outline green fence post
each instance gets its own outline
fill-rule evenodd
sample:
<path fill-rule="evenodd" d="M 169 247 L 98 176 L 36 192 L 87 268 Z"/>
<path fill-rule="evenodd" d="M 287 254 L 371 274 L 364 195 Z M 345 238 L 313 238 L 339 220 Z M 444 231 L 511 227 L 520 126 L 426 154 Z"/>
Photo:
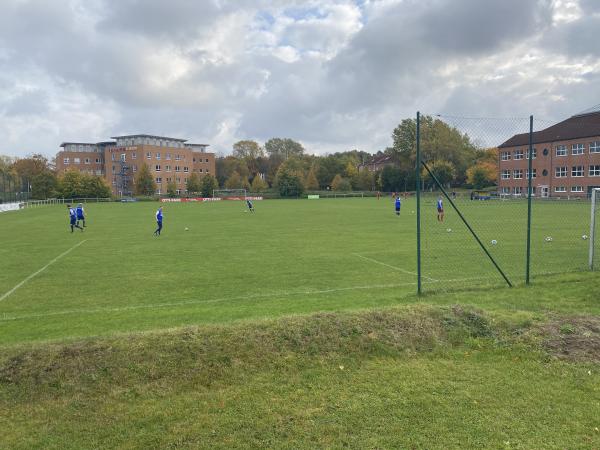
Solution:
<path fill-rule="evenodd" d="M 533 150 L 533 114 L 530 117 L 529 141 L 528 158 L 528 193 L 527 191 L 528 199 L 527 233 L 526 252 L 526 285 L 530 285 L 531 243 L 531 230 L 532 208 L 532 172 Z"/>
<path fill-rule="evenodd" d="M 420 112 L 417 112 L 416 123 L 416 197 L 417 205 L 416 209 L 417 215 L 417 259 L 417 291 L 418 295 L 422 295 L 421 255 L 421 208 L 420 204 L 421 196 L 421 175 L 420 177 L 421 165 L 420 140 Z"/>

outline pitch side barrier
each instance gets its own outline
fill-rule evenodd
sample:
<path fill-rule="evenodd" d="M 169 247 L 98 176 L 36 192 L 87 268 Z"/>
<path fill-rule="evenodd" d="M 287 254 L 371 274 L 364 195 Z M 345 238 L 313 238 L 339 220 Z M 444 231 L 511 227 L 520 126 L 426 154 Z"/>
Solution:
<path fill-rule="evenodd" d="M 263 200 L 263 196 L 232 197 L 208 197 L 186 198 L 161 198 L 159 202 L 170 203 L 193 202 L 212 202 L 226 200 L 238 200 L 236 201 L 245 200 L 253 200 L 251 201 Z"/>

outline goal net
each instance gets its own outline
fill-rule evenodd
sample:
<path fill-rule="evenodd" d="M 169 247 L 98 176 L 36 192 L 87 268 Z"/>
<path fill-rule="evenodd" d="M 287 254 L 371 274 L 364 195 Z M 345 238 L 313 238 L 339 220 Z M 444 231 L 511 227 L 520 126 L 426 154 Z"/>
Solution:
<path fill-rule="evenodd" d="M 591 270 L 597 270 L 599 265 L 598 259 L 599 257 L 599 252 L 597 243 L 598 239 L 598 222 L 600 219 L 600 188 L 595 188 L 591 190 L 591 215 L 589 241 L 589 266 Z"/>
<path fill-rule="evenodd" d="M 246 189 L 222 189 L 218 190 L 213 190 L 213 197 L 225 199 L 230 200 L 246 200 L 247 194 Z"/>

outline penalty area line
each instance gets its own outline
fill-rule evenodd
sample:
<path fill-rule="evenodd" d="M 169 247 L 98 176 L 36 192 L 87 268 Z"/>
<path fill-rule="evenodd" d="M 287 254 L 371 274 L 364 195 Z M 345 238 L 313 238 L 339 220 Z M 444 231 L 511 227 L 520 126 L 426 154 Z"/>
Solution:
<path fill-rule="evenodd" d="M 372 258 L 367 257 L 357 253 L 352 253 L 352 255 L 353 255 L 376 264 L 378 264 L 407 274 L 417 276 L 417 273 L 403 269 L 399 267 L 390 265 Z M 426 279 L 433 282 L 438 282 L 439 280 L 429 277 L 422 275 L 424 279 Z"/>
<path fill-rule="evenodd" d="M 37 271 L 33 273 L 26 278 L 0 297 L 0 302 L 7 298 L 18 289 L 28 282 L 30 280 L 45 270 L 51 265 L 78 247 L 82 244 L 88 239 L 81 241 L 61 254 L 56 257 L 43 267 Z"/>

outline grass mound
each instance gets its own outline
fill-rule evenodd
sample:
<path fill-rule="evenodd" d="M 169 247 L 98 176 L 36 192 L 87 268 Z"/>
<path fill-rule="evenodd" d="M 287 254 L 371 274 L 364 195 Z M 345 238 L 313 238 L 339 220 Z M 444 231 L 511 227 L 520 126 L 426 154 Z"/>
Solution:
<path fill-rule="evenodd" d="M 399 307 L 351 313 L 325 313 L 227 325 L 191 327 L 62 343 L 31 344 L 0 350 L 0 423 L 6 431 L 0 439 L 0 448 L 209 448 L 422 447 L 593 448 L 600 440 L 597 429 L 600 410 L 597 400 L 599 380 L 595 343 L 600 336 L 597 318 L 579 319 L 554 316 L 491 315 L 468 305 Z M 554 341 L 559 335 L 572 341 L 590 337 L 593 346 L 581 355 L 571 351 L 569 362 L 552 356 L 560 353 Z"/>

